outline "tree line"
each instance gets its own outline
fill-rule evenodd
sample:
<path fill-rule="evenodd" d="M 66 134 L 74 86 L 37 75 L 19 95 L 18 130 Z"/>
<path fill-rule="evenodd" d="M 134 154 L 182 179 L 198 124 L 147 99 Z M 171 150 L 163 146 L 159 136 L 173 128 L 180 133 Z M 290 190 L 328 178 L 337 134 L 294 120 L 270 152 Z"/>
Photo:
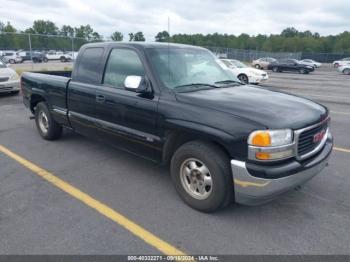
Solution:
<path fill-rule="evenodd" d="M 350 53 L 350 32 L 346 31 L 337 35 L 321 36 L 317 33 L 313 33 L 310 31 L 299 31 L 292 27 L 284 29 L 280 34 L 274 34 L 268 35 L 260 34 L 253 36 L 243 33 L 237 36 L 232 34 L 221 34 L 217 33 L 209 34 L 174 34 L 171 37 L 167 31 L 158 32 L 152 41 L 163 42 L 168 42 L 187 44 L 210 47 L 217 47 L 276 52 L 294 52 L 317 53 Z M 78 50 L 80 46 L 88 42 L 102 41 L 107 40 L 120 41 L 124 41 L 124 35 L 118 31 L 114 32 L 106 39 L 92 28 L 89 24 L 76 27 L 68 25 L 64 25 L 59 29 L 54 22 L 46 20 L 36 20 L 31 27 L 24 30 L 19 30 L 12 26 L 10 22 L 4 23 L 0 21 L 0 49 L 28 49 L 28 34 L 30 34 L 32 49 L 45 49 Z M 146 41 L 145 37 L 142 31 L 137 32 L 129 32 L 127 41 Z"/>

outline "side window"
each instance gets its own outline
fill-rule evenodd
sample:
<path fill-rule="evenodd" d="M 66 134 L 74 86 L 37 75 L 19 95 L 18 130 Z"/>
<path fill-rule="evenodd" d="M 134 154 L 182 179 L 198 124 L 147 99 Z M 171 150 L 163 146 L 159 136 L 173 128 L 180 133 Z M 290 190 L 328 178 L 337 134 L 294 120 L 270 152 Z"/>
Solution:
<path fill-rule="evenodd" d="M 94 48 L 89 48 L 85 49 L 80 59 L 78 69 L 76 75 L 76 80 L 81 82 L 88 83 L 100 83 L 100 66 L 99 68 L 100 61 L 104 51 L 104 48 L 98 47 L 92 47 Z"/>
<path fill-rule="evenodd" d="M 222 62 L 228 67 L 232 66 L 229 61 L 225 60 L 221 60 L 221 62 Z"/>
<path fill-rule="evenodd" d="M 143 66 L 141 61 L 136 52 L 132 50 L 126 49 L 113 49 L 109 56 L 104 75 L 104 79 L 103 83 L 107 85 L 119 88 L 124 88 L 124 81 L 127 76 L 131 75 L 144 76 L 145 74 Z"/>

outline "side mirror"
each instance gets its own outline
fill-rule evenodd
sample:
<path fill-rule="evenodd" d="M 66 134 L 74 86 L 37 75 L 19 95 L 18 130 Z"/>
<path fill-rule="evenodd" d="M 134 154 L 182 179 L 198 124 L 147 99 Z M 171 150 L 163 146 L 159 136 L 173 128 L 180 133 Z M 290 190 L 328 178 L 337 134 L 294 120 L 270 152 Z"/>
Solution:
<path fill-rule="evenodd" d="M 147 82 L 144 77 L 134 75 L 130 75 L 126 77 L 124 81 L 124 86 L 126 90 L 131 91 L 138 93 L 144 93 L 148 91 L 148 86 Z"/>

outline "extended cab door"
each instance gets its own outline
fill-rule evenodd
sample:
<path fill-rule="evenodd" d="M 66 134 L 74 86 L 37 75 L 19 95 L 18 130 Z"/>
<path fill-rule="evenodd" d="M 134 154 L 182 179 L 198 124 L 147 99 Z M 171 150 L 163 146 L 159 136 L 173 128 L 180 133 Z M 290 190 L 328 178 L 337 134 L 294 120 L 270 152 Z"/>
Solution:
<path fill-rule="evenodd" d="M 69 82 L 67 96 L 67 105 L 70 123 L 74 130 L 82 134 L 89 136 L 97 136 L 96 127 L 96 122 L 98 115 L 95 107 L 96 105 L 96 86 L 101 84 L 103 66 L 102 65 L 104 51 L 105 49 L 101 47 L 91 47 L 83 50 L 80 58 L 77 64 L 71 81 Z"/>
<path fill-rule="evenodd" d="M 98 115 L 98 133 L 100 138 L 118 147 L 155 160 L 159 159 L 161 151 L 160 140 L 157 130 L 157 122 L 158 116 L 157 112 L 158 96 L 153 92 L 142 94 L 133 91 L 129 91 L 124 88 L 124 82 L 127 76 L 140 76 L 148 80 L 146 64 L 142 62 L 141 55 L 136 49 L 124 47 L 112 48 L 108 56 L 102 81 L 102 85 L 98 86 L 96 90 L 96 112 Z"/>

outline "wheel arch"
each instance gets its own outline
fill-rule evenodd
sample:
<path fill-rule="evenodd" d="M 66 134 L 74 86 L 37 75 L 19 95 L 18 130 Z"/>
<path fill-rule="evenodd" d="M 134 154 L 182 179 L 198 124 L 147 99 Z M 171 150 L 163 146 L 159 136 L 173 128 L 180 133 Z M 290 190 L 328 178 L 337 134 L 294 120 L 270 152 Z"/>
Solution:
<path fill-rule="evenodd" d="M 219 130 L 211 128 L 208 128 L 205 130 L 212 129 L 212 132 L 202 132 L 198 129 L 194 129 L 190 130 L 186 128 L 182 128 L 169 131 L 166 137 L 166 142 L 164 143 L 162 157 L 162 161 L 165 165 L 169 163 L 176 150 L 186 143 L 192 141 L 201 141 L 213 144 L 222 150 L 226 155 L 231 156 L 232 155 L 227 145 L 226 141 L 231 138 L 230 135 Z"/>
<path fill-rule="evenodd" d="M 46 102 L 46 100 L 44 96 L 43 95 L 34 93 L 34 94 L 31 95 L 30 100 L 30 110 L 33 114 L 35 113 L 35 109 L 38 103 L 42 102 Z"/>

